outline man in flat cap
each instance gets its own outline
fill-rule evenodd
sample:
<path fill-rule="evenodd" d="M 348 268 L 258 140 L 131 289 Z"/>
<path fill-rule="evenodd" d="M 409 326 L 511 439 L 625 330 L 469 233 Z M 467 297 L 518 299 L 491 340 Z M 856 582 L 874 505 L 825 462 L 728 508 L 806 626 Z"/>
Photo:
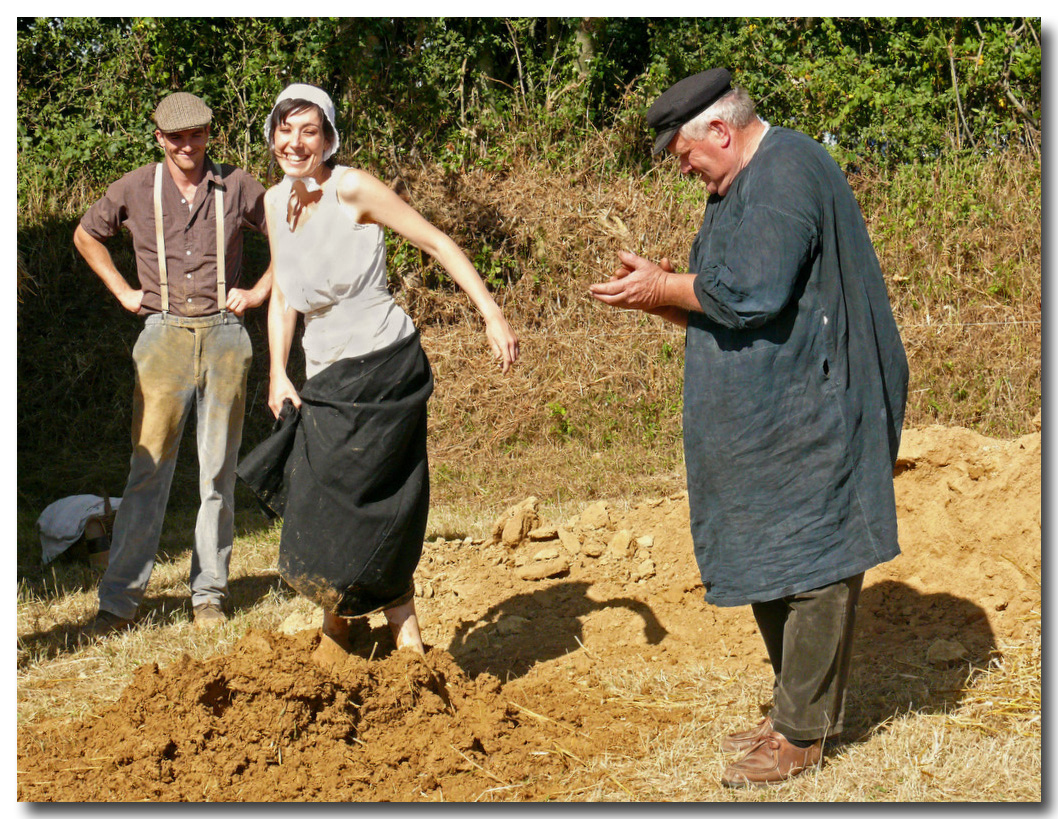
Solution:
<path fill-rule="evenodd" d="M 907 393 L 908 367 L 880 268 L 858 205 L 840 169 L 822 146 L 802 133 L 762 122 L 749 95 L 720 67 L 685 78 L 663 93 L 648 110 L 647 120 L 657 133 L 654 151 L 676 155 L 681 173 L 698 175 L 709 193 L 703 222 L 692 246 L 687 274 L 624 251 L 610 281 L 590 286 L 593 297 L 609 305 L 652 313 L 686 327 L 683 425 L 692 539 L 708 602 L 722 606 L 750 604 L 774 671 L 773 704 L 760 724 L 722 740 L 723 751 L 740 755 L 723 772 L 722 783 L 735 787 L 781 781 L 821 762 L 823 740 L 841 733 L 856 607 L 865 571 L 899 554 L 893 479 Z"/>
<path fill-rule="evenodd" d="M 190 577 L 195 627 L 208 628 L 222 624 L 233 535 L 235 468 L 242 431 L 251 345 L 241 318 L 245 311 L 265 303 L 271 290 L 271 266 L 250 289 L 243 287 L 243 229 L 266 233 L 263 185 L 241 169 L 212 162 L 207 155 L 212 110 L 196 95 L 180 92 L 167 95 L 154 110 L 155 137 L 164 154 L 163 161 L 136 169 L 109 186 L 106 194 L 85 213 L 74 233 L 75 247 L 125 309 L 146 319 L 133 351 L 135 383 L 130 471 L 115 521 L 108 565 L 99 585 L 99 611 L 84 633 L 98 637 L 132 627 L 153 568 L 181 437 L 193 404 L 195 408 L 201 503 L 196 523 Z M 133 287 L 116 267 L 104 243 L 124 227 L 132 234 L 139 288 Z"/>

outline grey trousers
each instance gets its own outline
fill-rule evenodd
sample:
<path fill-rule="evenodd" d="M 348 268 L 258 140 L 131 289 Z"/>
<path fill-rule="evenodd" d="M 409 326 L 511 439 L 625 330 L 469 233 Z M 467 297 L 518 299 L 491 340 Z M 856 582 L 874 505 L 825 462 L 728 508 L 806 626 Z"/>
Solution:
<path fill-rule="evenodd" d="M 849 676 L 856 609 L 864 575 L 860 574 L 820 588 L 771 601 L 752 604 L 752 609 L 766 646 L 774 674 L 772 722 L 775 729 L 791 739 L 811 740 L 840 733 L 843 728 L 845 694 Z"/>
<path fill-rule="evenodd" d="M 180 442 L 193 403 L 197 407 L 196 428 L 201 503 L 196 522 L 190 577 L 193 606 L 209 602 L 220 604 L 226 593 L 233 536 L 235 472 L 245 412 L 246 384 L 252 353 L 249 337 L 238 316 L 223 312 L 212 316 L 189 318 L 160 315 L 149 316 L 133 350 L 136 379 L 133 407 L 132 451 L 129 476 L 115 520 L 108 566 L 99 586 L 99 608 L 130 620 L 136 614 L 153 569 Z"/>

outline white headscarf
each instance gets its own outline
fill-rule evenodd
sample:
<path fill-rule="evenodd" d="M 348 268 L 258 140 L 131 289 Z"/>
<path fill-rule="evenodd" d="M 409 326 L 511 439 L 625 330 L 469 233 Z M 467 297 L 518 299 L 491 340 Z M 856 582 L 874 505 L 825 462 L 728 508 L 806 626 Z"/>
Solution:
<path fill-rule="evenodd" d="M 279 103 L 289 99 L 301 99 L 314 103 L 320 107 L 331 126 L 334 136 L 333 143 L 325 151 L 323 155 L 323 161 L 329 159 L 338 149 L 340 142 L 335 122 L 335 107 L 329 95 L 321 89 L 311 84 L 291 84 L 281 92 L 266 121 L 264 135 L 269 149 L 273 149 L 272 132 L 272 121 L 274 112 Z"/>

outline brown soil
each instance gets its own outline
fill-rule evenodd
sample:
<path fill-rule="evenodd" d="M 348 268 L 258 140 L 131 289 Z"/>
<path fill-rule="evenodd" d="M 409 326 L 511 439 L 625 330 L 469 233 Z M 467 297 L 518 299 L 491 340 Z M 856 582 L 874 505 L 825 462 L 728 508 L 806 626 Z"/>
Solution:
<path fill-rule="evenodd" d="M 569 521 L 541 521 L 532 498 L 507 512 L 488 541 L 429 542 L 417 575 L 419 612 L 429 650 L 425 658 L 396 651 L 381 619 L 362 620 L 350 655 L 321 640 L 315 627 L 289 634 L 249 632 L 230 655 L 140 667 L 118 701 L 82 723 L 23 725 L 18 736 L 18 799 L 30 800 L 518 800 L 573 799 L 600 780 L 590 760 L 678 729 L 691 707 L 652 707 L 583 684 L 601 671 L 662 670 L 695 661 L 760 686 L 764 706 L 769 686 L 768 662 L 748 608 L 720 609 L 705 604 L 688 534 L 686 497 L 681 495 L 644 501 L 627 510 L 601 501 Z M 1041 435 L 1002 442 L 959 429 L 932 428 L 906 431 L 896 477 L 902 556 L 868 573 L 861 604 L 846 740 L 854 741 L 907 708 L 949 708 L 971 665 L 983 668 L 1004 643 L 1028 638 L 1041 596 Z M 716 724 L 717 735 L 743 725 Z"/>

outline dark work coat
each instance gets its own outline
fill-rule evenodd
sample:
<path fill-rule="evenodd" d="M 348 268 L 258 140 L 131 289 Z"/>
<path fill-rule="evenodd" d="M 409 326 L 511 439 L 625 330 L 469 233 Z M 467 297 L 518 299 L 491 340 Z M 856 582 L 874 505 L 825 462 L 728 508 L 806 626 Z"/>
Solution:
<path fill-rule="evenodd" d="M 708 602 L 726 606 L 771 600 L 819 587 L 851 576 L 899 555 L 892 469 L 897 455 L 907 393 L 908 367 L 882 275 L 857 202 L 839 167 L 820 144 L 796 131 L 772 127 L 724 197 L 711 196 L 689 259 L 702 312 L 691 312 L 686 335 L 683 425 L 692 535 Z"/>

